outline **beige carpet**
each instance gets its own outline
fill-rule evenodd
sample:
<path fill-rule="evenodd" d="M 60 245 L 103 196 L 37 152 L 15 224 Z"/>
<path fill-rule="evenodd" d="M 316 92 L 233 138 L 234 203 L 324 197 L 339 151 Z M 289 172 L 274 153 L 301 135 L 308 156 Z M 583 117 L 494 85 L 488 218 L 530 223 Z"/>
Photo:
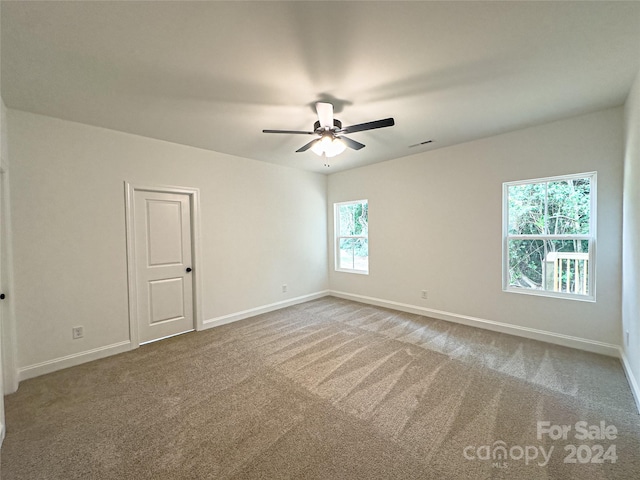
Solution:
<path fill-rule="evenodd" d="M 23 382 L 18 392 L 5 398 L 8 433 L 1 453 L 2 479 L 427 479 L 498 478 L 521 479 L 640 479 L 640 422 L 619 360 L 328 297 L 200 333 L 192 333 L 142 347 L 137 350 Z M 617 428 L 616 439 L 576 440 L 575 424 L 580 421 L 599 426 L 602 421 Z M 536 438 L 538 421 L 571 426 L 567 439 Z M 576 463 L 565 463 L 566 445 L 576 445 Z M 485 459 L 488 452 L 496 452 L 496 458 Z M 618 457 L 612 462 L 612 444 Z M 540 446 L 549 459 L 546 464 Z"/>

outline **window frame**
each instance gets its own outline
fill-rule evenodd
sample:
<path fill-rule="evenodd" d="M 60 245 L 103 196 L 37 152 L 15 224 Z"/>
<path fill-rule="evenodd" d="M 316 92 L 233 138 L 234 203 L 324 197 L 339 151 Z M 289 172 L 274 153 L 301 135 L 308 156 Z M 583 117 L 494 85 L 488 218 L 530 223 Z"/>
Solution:
<path fill-rule="evenodd" d="M 369 245 L 368 227 L 367 230 L 367 235 L 341 236 L 340 233 L 340 217 L 339 208 L 344 205 L 367 204 L 367 212 L 368 210 L 368 199 L 363 199 L 359 200 L 347 201 L 334 203 L 334 268 L 336 272 L 360 274 L 361 275 L 369 275 L 369 256 L 367 256 L 367 270 L 340 268 L 340 239 L 352 238 L 356 239 L 361 238 L 366 240 Z"/>
<path fill-rule="evenodd" d="M 504 292 L 548 297 L 590 302 L 596 302 L 596 259 L 597 219 L 597 171 L 589 172 L 507 182 L 503 182 L 502 203 L 502 286 Z M 576 179 L 585 179 L 590 178 L 590 203 L 589 234 L 561 235 L 550 234 L 534 235 L 509 235 L 509 196 L 508 189 L 512 186 L 537 184 Z M 584 240 L 589 242 L 588 277 L 588 295 L 520 287 L 513 287 L 509 285 L 509 240 Z M 545 200 L 545 215 L 547 214 Z"/>

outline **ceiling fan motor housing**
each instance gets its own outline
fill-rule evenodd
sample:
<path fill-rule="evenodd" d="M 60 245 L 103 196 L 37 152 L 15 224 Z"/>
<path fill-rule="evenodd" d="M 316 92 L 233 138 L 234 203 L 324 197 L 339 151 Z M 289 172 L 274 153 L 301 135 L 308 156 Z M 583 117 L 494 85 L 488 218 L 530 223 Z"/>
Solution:
<path fill-rule="evenodd" d="M 334 128 L 330 129 L 334 132 L 341 129 L 342 127 L 342 122 L 334 118 L 333 120 Z M 321 134 L 324 130 L 323 126 L 322 128 L 319 121 L 314 122 L 314 131 L 319 134 Z"/>

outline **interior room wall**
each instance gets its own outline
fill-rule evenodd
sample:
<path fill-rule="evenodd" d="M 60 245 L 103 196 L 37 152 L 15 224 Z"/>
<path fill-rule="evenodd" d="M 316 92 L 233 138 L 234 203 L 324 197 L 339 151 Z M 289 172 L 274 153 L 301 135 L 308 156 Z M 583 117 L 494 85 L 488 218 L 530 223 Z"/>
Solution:
<path fill-rule="evenodd" d="M 204 321 L 325 291 L 328 287 L 326 240 L 326 176 L 109 130 L 9 109 L 8 114 L 12 161 L 11 198 L 15 266 L 15 312 L 17 323 L 18 367 L 22 372 L 68 358 L 127 342 L 129 335 L 125 222 L 125 181 L 141 186 L 166 185 L 198 188 L 200 192 L 201 236 L 201 268 Z M 71 328 L 78 325 L 84 326 L 84 339 L 72 340 Z M 282 293 L 282 284 L 288 284 L 288 293 Z"/>
<path fill-rule="evenodd" d="M 519 333 L 531 336 L 537 331 L 551 333 L 544 338 L 573 346 L 577 344 L 615 356 L 621 337 L 621 259 L 623 151 L 623 109 L 619 107 L 542 125 L 330 175 L 328 187 L 329 233 L 333 235 L 332 205 L 336 202 L 363 199 L 369 200 L 369 236 L 370 274 L 366 275 L 337 272 L 330 268 L 330 290 L 368 298 L 372 303 L 379 300 L 426 310 L 454 320 L 490 326 L 492 321 L 515 327 Z M 597 171 L 597 302 L 589 302 L 503 292 L 502 286 L 502 182 Z M 334 246 L 330 241 L 330 263 L 333 264 Z M 427 300 L 421 299 L 421 290 L 427 290 Z"/>
<path fill-rule="evenodd" d="M 623 336 L 622 341 L 625 360 L 628 367 L 627 372 L 640 410 L 640 249 L 640 94 L 640 74 L 639 72 L 625 105 L 625 136 L 623 222 L 623 277 L 622 320 Z M 628 341 L 625 335 L 628 331 Z"/>

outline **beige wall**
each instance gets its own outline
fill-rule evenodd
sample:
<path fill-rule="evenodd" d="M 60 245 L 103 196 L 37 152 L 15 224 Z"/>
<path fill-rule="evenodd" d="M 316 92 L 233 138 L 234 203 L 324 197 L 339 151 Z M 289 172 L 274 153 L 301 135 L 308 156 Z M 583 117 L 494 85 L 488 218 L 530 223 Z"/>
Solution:
<path fill-rule="evenodd" d="M 331 209 L 334 202 L 361 199 L 369 199 L 370 275 L 357 275 L 330 271 L 330 285 L 332 290 L 497 322 L 600 342 L 619 345 L 621 336 L 621 222 L 623 138 L 623 109 L 615 108 L 560 121 L 331 175 L 328 188 L 329 232 L 333 231 Z M 598 171 L 597 303 L 502 292 L 502 182 L 584 172 Z M 428 300 L 422 300 L 419 293 L 424 289 L 428 291 Z M 333 263 L 333 242 L 330 242 L 330 262 Z"/>
<path fill-rule="evenodd" d="M 12 161 L 11 196 L 13 226 L 18 356 L 19 369 L 125 341 L 129 338 L 126 261 L 124 180 L 139 185 L 169 185 L 200 188 L 201 205 L 203 320 L 207 320 L 327 290 L 326 223 L 326 176 L 278 166 L 9 109 L 8 119 Z M 84 339 L 72 340 L 71 327 L 84 325 Z M 288 284 L 288 293 L 282 294 L 281 285 Z"/>
<path fill-rule="evenodd" d="M 622 307 L 623 333 L 629 331 L 629 341 L 627 346 L 623 336 L 624 352 L 633 376 L 631 380 L 639 407 L 640 403 L 640 296 L 640 72 L 635 81 L 625 106 L 625 132 L 624 195 L 623 272 L 623 303 Z"/>
<path fill-rule="evenodd" d="M 8 117 L 12 162 L 11 192 L 15 274 L 15 305 L 18 322 L 18 368 L 23 368 L 128 340 L 124 194 L 123 182 L 198 187 L 201 191 L 204 321 L 328 289 L 424 308 L 609 344 L 621 344 L 621 272 L 623 108 L 615 108 L 447 148 L 325 176 L 13 110 Z M 598 174 L 598 222 L 597 303 L 504 293 L 501 287 L 501 200 L 502 182 L 597 170 Z M 365 198 L 370 202 L 370 274 L 366 276 L 333 272 L 333 263 L 333 225 L 331 207 L 334 202 Z M 85 339 L 71 340 L 71 326 L 85 325 Z M 419 298 L 422 289 L 429 290 L 429 300 Z M 283 282 L 290 286 L 287 294 L 280 293 Z"/>

